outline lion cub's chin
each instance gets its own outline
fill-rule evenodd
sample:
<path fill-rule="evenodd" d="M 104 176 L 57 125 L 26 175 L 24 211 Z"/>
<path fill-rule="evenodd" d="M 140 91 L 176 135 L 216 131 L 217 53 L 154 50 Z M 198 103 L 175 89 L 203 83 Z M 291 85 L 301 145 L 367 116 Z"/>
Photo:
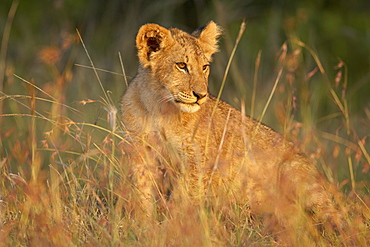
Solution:
<path fill-rule="evenodd" d="M 200 109 L 200 105 L 198 104 L 191 104 L 181 103 L 177 103 L 179 106 L 181 111 L 184 112 L 189 113 L 193 113 L 199 110 Z"/>

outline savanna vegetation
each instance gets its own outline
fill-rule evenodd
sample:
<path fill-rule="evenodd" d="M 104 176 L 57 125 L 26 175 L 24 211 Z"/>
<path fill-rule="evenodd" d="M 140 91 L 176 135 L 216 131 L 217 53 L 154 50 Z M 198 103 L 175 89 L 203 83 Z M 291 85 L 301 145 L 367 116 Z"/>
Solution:
<path fill-rule="evenodd" d="M 306 229 L 297 229 L 297 233 L 302 235 L 302 246 L 341 246 L 347 240 L 357 246 L 370 245 L 370 165 L 370 102 L 369 98 L 370 86 L 370 4 L 366 0 L 342 1 L 327 0 L 271 1 L 228 1 L 224 0 L 204 1 L 187 0 L 181 1 L 83 1 L 62 0 L 46 1 L 4 0 L 0 8 L 0 31 L 1 35 L 0 70 L 0 246 L 200 246 L 259 246 L 280 244 L 279 239 L 263 226 L 266 222 L 250 214 L 246 206 L 222 203 L 222 198 L 214 199 L 211 207 L 208 203 L 192 205 L 185 196 L 178 195 L 169 207 L 159 211 L 156 220 L 131 216 L 137 201 L 128 173 L 129 164 L 122 162 L 125 131 L 119 116 L 119 100 L 131 78 L 135 75 L 138 63 L 134 44 L 136 33 L 141 25 L 151 22 L 180 28 L 190 32 L 212 19 L 224 28 L 224 34 L 220 41 L 220 52 L 214 56 L 214 61 L 211 67 L 210 90 L 214 96 L 222 92 L 221 98 L 290 138 L 309 155 L 326 178 L 342 191 L 340 209 L 348 212 L 349 240 L 323 230 L 314 236 L 305 236 Z M 246 29 L 237 46 L 235 44 L 242 20 L 246 20 Z M 231 58 L 230 70 L 225 70 Z"/>

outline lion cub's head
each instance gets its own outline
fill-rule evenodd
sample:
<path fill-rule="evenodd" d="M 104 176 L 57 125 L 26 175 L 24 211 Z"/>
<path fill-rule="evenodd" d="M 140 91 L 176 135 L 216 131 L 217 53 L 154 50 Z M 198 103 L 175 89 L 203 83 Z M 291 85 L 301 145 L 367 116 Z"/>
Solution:
<path fill-rule="evenodd" d="M 149 72 L 151 79 L 151 86 L 157 94 L 159 93 L 161 103 L 175 104 L 182 112 L 192 113 L 198 111 L 207 98 L 208 77 L 210 71 L 209 66 L 212 54 L 218 50 L 217 39 L 221 32 L 219 27 L 212 21 L 204 27 L 190 34 L 174 28 L 167 29 L 156 24 L 148 24 L 141 27 L 138 33 L 136 40 L 140 65 Z"/>

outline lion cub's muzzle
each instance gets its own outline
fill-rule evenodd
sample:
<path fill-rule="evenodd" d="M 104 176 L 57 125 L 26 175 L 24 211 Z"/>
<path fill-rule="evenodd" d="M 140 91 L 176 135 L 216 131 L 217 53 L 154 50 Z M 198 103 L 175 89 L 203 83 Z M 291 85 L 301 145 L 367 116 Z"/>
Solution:
<path fill-rule="evenodd" d="M 191 93 L 185 92 L 180 92 L 176 95 L 174 96 L 175 100 L 175 101 L 183 112 L 192 113 L 197 111 L 200 109 L 200 105 L 204 103 L 206 101 L 207 97 L 207 92 L 203 93 L 197 92 L 192 91 Z"/>

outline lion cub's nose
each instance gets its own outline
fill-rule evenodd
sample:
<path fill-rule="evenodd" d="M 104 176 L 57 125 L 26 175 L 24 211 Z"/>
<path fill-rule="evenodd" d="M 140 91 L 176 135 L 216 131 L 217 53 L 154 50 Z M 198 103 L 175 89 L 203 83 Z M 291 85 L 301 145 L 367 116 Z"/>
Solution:
<path fill-rule="evenodd" d="M 193 94 L 197 99 L 198 100 L 202 99 L 207 96 L 207 93 L 201 93 L 193 91 L 192 94 L 193 92 Z"/>
<path fill-rule="evenodd" d="M 193 93 L 192 91 L 193 95 L 197 98 L 197 104 L 200 105 L 204 103 L 206 99 L 207 93 L 201 93 L 193 91 Z"/>

